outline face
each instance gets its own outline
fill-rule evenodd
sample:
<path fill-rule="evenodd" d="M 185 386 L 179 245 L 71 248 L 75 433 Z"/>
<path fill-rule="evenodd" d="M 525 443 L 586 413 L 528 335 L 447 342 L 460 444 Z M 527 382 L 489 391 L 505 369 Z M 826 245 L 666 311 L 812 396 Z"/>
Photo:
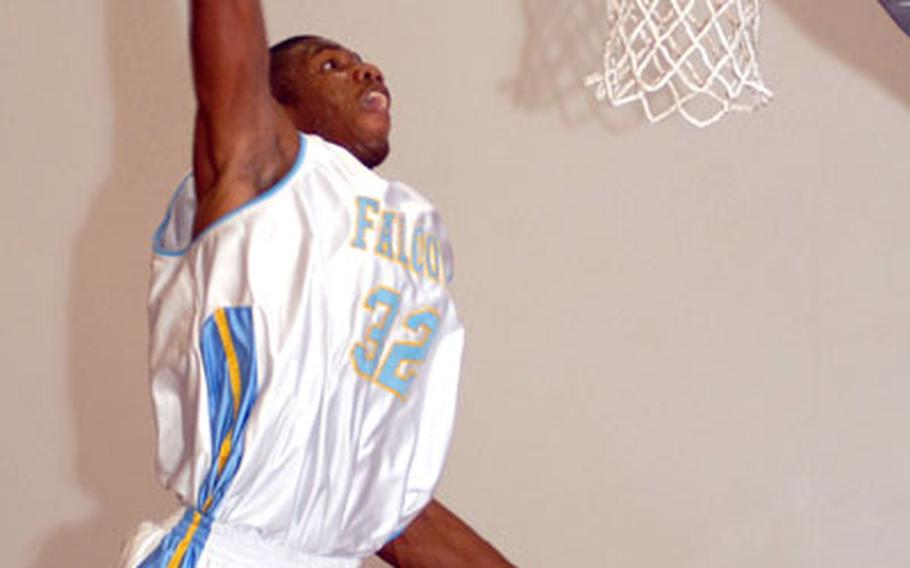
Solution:
<path fill-rule="evenodd" d="M 380 164 L 389 153 L 390 112 L 391 98 L 379 68 L 361 60 L 359 55 L 336 43 L 320 38 L 306 42 L 299 64 L 294 73 L 294 79 L 300 95 L 297 102 L 288 110 L 299 130 L 317 134 L 330 141 L 344 147 L 368 167 L 372 168 Z"/>

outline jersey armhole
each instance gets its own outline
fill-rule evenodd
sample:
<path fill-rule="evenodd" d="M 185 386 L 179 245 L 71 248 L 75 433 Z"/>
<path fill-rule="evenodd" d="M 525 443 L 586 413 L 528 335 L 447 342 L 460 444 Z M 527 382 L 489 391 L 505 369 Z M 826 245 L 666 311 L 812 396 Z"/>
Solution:
<path fill-rule="evenodd" d="M 307 152 L 307 138 L 303 133 L 299 133 L 300 145 L 295 162 L 289 171 L 273 186 L 242 205 L 218 218 L 193 239 L 192 234 L 197 203 L 193 173 L 186 176 L 180 184 L 169 202 L 165 216 L 155 233 L 153 239 L 153 251 L 156 255 L 168 257 L 182 257 L 196 244 L 213 231 L 249 209 L 256 206 L 272 197 L 288 186 L 304 165 Z"/>

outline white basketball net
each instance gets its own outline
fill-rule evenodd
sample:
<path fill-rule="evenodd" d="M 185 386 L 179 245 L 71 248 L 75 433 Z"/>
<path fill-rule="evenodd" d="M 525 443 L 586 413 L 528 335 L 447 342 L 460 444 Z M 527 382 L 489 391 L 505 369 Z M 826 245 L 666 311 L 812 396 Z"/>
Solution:
<path fill-rule="evenodd" d="M 589 76 L 586 83 L 595 87 L 598 99 L 608 99 L 615 107 L 640 100 L 649 121 L 658 122 L 677 111 L 689 122 L 700 127 L 711 125 L 731 111 L 751 111 L 769 102 L 773 95 L 763 83 L 759 72 L 756 50 L 760 20 L 761 0 L 607 0 L 608 22 L 609 26 L 604 55 L 604 72 Z"/>

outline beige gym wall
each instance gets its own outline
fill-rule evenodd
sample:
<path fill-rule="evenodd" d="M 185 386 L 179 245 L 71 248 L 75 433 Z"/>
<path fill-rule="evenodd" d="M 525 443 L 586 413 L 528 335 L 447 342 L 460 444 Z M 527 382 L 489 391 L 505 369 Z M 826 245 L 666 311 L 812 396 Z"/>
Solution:
<path fill-rule="evenodd" d="M 457 432 L 440 496 L 522 567 L 727 568 L 902 568 L 910 557 L 910 190 L 910 45 L 872 0 L 773 0 L 766 6 L 760 53 L 764 76 L 777 95 L 771 107 L 700 132 L 676 120 L 646 127 L 635 110 L 611 111 L 595 105 L 579 82 L 599 64 L 603 0 L 508 0 L 347 2 L 270 0 L 266 5 L 272 39 L 310 30 L 347 42 L 381 65 L 395 94 L 393 156 L 382 171 L 422 189 L 442 210 L 456 245 L 456 294 L 469 334 Z M 0 542 L 9 568 L 97 568 L 114 565 L 120 540 L 142 519 L 173 511 L 175 501 L 156 486 L 153 473 L 153 427 L 145 385 L 145 296 L 149 239 L 173 187 L 187 168 L 193 108 L 185 43 L 185 2 L 6 0 L 0 6 L 0 164 L 5 186 L 1 241 L 4 392 L 0 399 Z"/>

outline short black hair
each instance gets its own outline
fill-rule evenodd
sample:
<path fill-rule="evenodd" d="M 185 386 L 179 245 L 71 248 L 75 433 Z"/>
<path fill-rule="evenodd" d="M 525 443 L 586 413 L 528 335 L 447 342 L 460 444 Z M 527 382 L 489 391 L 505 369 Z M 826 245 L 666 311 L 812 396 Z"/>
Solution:
<path fill-rule="evenodd" d="M 280 103 L 284 105 L 295 105 L 300 99 L 297 83 L 294 79 L 294 71 L 300 63 L 299 57 L 309 55 L 307 46 L 336 43 L 317 35 L 305 34 L 288 38 L 274 45 L 269 49 L 270 57 L 270 86 L 273 97 Z"/>

